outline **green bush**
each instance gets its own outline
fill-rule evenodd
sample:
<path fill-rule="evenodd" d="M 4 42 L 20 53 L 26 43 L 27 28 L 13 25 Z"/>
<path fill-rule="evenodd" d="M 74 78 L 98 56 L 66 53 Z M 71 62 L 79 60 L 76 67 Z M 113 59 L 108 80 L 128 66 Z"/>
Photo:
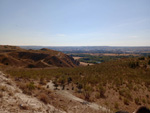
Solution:
<path fill-rule="evenodd" d="M 85 98 L 85 100 L 86 100 L 90 101 L 90 97 L 92 92 L 92 87 L 88 85 L 85 85 L 83 93 Z"/>
<path fill-rule="evenodd" d="M 117 109 L 119 109 L 119 105 L 116 101 L 114 107 Z"/>
<path fill-rule="evenodd" d="M 99 88 L 100 98 L 105 98 L 105 94 L 106 90 L 104 87 L 100 85 Z"/>
<path fill-rule="evenodd" d="M 135 98 L 135 102 L 137 105 L 141 105 L 140 100 L 139 98 Z"/>
<path fill-rule="evenodd" d="M 141 58 L 137 58 L 140 60 L 145 60 L 145 57 L 139 57 Z"/>
<path fill-rule="evenodd" d="M 129 65 L 130 68 L 134 68 L 139 67 L 139 62 L 130 62 Z"/>
<path fill-rule="evenodd" d="M 34 90 L 35 88 L 35 86 L 33 82 L 32 82 L 28 84 L 27 83 L 27 88 L 30 90 Z"/>
<path fill-rule="evenodd" d="M 40 100 L 46 104 L 50 103 L 49 102 L 49 97 L 44 93 L 40 93 L 38 97 Z"/>
<path fill-rule="evenodd" d="M 124 103 L 125 105 L 129 105 L 129 100 L 125 98 L 124 99 Z"/>
<path fill-rule="evenodd" d="M 81 94 L 81 88 L 82 90 L 83 86 L 82 84 L 78 84 L 77 86 L 79 94 L 80 92 Z"/>
<path fill-rule="evenodd" d="M 132 95 L 131 95 L 129 90 L 127 89 L 121 89 L 120 91 L 119 89 L 119 94 L 127 99 L 131 100 L 132 101 L 133 100 Z"/>
<path fill-rule="evenodd" d="M 150 65 L 150 59 L 148 62 L 148 65 Z"/>

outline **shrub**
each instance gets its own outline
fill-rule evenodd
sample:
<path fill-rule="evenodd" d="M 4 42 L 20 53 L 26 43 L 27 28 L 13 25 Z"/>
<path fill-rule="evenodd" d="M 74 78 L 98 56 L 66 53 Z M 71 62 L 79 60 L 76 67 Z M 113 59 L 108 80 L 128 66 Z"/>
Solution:
<path fill-rule="evenodd" d="M 114 106 L 116 109 L 119 109 L 119 104 L 116 102 Z"/>
<path fill-rule="evenodd" d="M 135 102 L 137 105 L 141 105 L 140 100 L 139 98 L 135 98 Z"/>
<path fill-rule="evenodd" d="M 145 98 L 144 100 L 143 98 L 142 101 L 145 105 L 146 101 Z"/>
<path fill-rule="evenodd" d="M 135 86 L 133 90 L 136 91 L 139 89 Z"/>
<path fill-rule="evenodd" d="M 33 82 L 32 82 L 28 84 L 27 83 L 27 88 L 30 90 L 34 90 L 35 88 L 35 86 Z"/>
<path fill-rule="evenodd" d="M 129 65 L 130 68 L 135 68 L 139 66 L 139 62 L 130 62 Z"/>
<path fill-rule="evenodd" d="M 3 91 L 7 91 L 8 90 L 6 86 L 0 86 L 0 90 Z"/>
<path fill-rule="evenodd" d="M 10 90 L 8 94 L 10 95 L 8 96 L 13 96 L 15 94 L 11 91 Z"/>
<path fill-rule="evenodd" d="M 103 88 L 105 87 L 99 86 L 99 90 L 100 96 L 101 98 L 105 98 L 105 95 L 106 89 Z"/>
<path fill-rule="evenodd" d="M 43 76 L 40 78 L 40 84 L 42 85 L 46 85 L 46 82 Z"/>
<path fill-rule="evenodd" d="M 140 60 L 145 60 L 145 57 L 139 57 L 141 58 L 137 58 Z"/>
<path fill-rule="evenodd" d="M 45 93 L 41 93 L 41 95 L 40 93 L 38 98 L 43 102 L 46 104 L 50 103 L 49 102 L 49 98 Z"/>
<path fill-rule="evenodd" d="M 31 68 L 35 68 L 35 65 L 34 64 L 30 64 L 26 67 Z"/>
<path fill-rule="evenodd" d="M 149 95 L 147 93 L 146 97 L 149 98 Z"/>
<path fill-rule="evenodd" d="M 150 59 L 148 62 L 148 65 L 150 65 Z"/>
<path fill-rule="evenodd" d="M 9 63 L 5 63 L 5 65 L 9 65 Z"/>
<path fill-rule="evenodd" d="M 124 99 L 124 103 L 125 105 L 129 105 L 129 100 L 125 98 Z"/>
<path fill-rule="evenodd" d="M 34 82 L 33 84 L 32 82 L 27 84 L 25 83 L 20 83 L 18 84 L 20 89 L 22 89 L 23 93 L 26 94 L 31 95 L 32 94 L 32 90 L 36 89 L 35 88 Z"/>
<path fill-rule="evenodd" d="M 57 90 L 58 86 L 58 84 L 55 80 L 53 83 L 54 83 L 55 90 Z"/>
<path fill-rule="evenodd" d="M 61 76 L 58 80 L 58 82 L 59 82 L 61 86 L 65 84 L 65 79 L 62 77 Z"/>
<path fill-rule="evenodd" d="M 68 80 L 68 84 L 70 84 L 72 82 L 72 78 L 70 77 L 68 77 L 67 82 Z"/>
<path fill-rule="evenodd" d="M 0 98 L 4 97 L 3 96 L 3 93 L 1 91 L 0 93 Z"/>
<path fill-rule="evenodd" d="M 87 99 L 89 101 L 90 100 L 90 96 L 92 91 L 92 88 L 88 85 L 87 84 L 84 88 L 84 92 L 83 93 L 86 101 Z"/>
<path fill-rule="evenodd" d="M 147 100 L 147 103 L 150 104 L 150 100 Z"/>
<path fill-rule="evenodd" d="M 134 100 L 132 98 L 132 95 L 131 95 L 129 90 L 125 89 L 123 89 L 119 91 L 119 94 L 124 97 L 130 100 Z"/>
<path fill-rule="evenodd" d="M 81 94 L 81 88 L 82 90 L 83 86 L 82 84 L 78 84 L 77 86 L 79 94 L 80 92 Z"/>
<path fill-rule="evenodd" d="M 98 93 L 96 93 L 95 96 L 95 98 L 99 99 L 100 98 L 100 94 Z"/>
<path fill-rule="evenodd" d="M 129 89 L 132 90 L 133 89 L 133 85 L 131 81 L 130 83 L 126 84 Z"/>

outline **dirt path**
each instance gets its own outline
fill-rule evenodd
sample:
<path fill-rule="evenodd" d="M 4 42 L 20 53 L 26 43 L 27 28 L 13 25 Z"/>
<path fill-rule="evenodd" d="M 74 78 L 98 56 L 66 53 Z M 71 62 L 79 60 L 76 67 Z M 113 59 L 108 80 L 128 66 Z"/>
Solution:
<path fill-rule="evenodd" d="M 37 98 L 23 94 L 22 92 L 15 84 L 11 79 L 5 77 L 5 76 L 1 71 L 0 73 L 0 113 L 67 113 L 62 111 L 61 111 L 57 109 L 53 106 L 49 104 L 45 104 L 37 99 Z"/>
<path fill-rule="evenodd" d="M 4 74 L 0 72 L 0 113 L 111 113 L 109 109 L 106 108 L 94 103 L 88 102 L 75 96 L 66 90 L 54 90 L 54 87 L 52 82 L 50 82 L 48 83 L 50 90 L 56 93 L 62 97 L 64 97 L 70 102 L 69 104 L 71 105 L 66 105 L 68 103 L 64 103 L 67 107 L 67 111 L 62 111 L 49 104 L 45 104 L 37 99 L 37 98 L 23 94 L 22 91 L 14 84 L 16 83 L 11 80 L 12 79 L 6 78 Z M 59 102 L 61 102 L 60 100 Z"/>
<path fill-rule="evenodd" d="M 66 90 L 55 90 L 57 94 L 61 95 L 73 101 L 76 101 L 82 103 L 83 105 L 87 105 L 86 106 L 98 111 L 101 111 L 107 113 L 113 113 L 108 109 L 95 103 L 92 103 L 84 100 L 75 96 Z M 47 85 L 48 85 L 51 90 L 54 90 L 55 88 L 53 83 L 52 82 L 51 80 Z M 59 89 L 61 89 L 60 86 Z"/>
<path fill-rule="evenodd" d="M 45 62 L 44 63 L 44 59 L 40 61 L 42 62 L 42 63 L 49 67 L 53 66 L 49 64 Z"/>

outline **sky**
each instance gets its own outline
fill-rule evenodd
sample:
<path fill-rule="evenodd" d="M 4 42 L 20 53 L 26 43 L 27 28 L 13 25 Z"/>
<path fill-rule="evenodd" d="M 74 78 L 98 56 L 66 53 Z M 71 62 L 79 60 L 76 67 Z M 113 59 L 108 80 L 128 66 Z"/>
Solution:
<path fill-rule="evenodd" d="M 0 45 L 22 45 L 57 46 L 150 46 L 150 0 L 0 0 Z"/>

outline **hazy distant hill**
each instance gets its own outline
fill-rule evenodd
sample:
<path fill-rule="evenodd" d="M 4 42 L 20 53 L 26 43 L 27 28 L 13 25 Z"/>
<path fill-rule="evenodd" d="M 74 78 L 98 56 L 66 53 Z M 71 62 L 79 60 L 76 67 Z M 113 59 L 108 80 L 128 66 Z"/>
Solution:
<path fill-rule="evenodd" d="M 147 46 L 143 47 L 144 46 L 139 47 L 141 46 L 137 47 L 128 47 L 130 46 L 123 47 L 119 46 L 121 47 L 113 46 L 65 46 L 67 47 L 63 46 L 20 46 L 21 48 L 28 49 L 32 49 L 37 50 L 42 48 L 46 48 L 55 50 L 64 52 L 65 53 L 115 53 L 120 54 L 125 53 L 130 54 L 134 53 L 135 55 L 135 53 L 139 54 L 144 53 L 150 53 L 150 48 L 149 46 L 145 47 Z"/>
<path fill-rule="evenodd" d="M 20 47 L 12 46 L 0 46 L 0 63 L 4 65 L 19 66 L 24 67 L 28 67 L 32 68 L 37 67 L 41 68 L 42 67 L 74 67 L 79 65 L 79 62 L 73 59 L 72 57 L 62 53 L 63 52 L 60 52 L 44 48 L 39 50 L 29 50 L 21 49 Z"/>

